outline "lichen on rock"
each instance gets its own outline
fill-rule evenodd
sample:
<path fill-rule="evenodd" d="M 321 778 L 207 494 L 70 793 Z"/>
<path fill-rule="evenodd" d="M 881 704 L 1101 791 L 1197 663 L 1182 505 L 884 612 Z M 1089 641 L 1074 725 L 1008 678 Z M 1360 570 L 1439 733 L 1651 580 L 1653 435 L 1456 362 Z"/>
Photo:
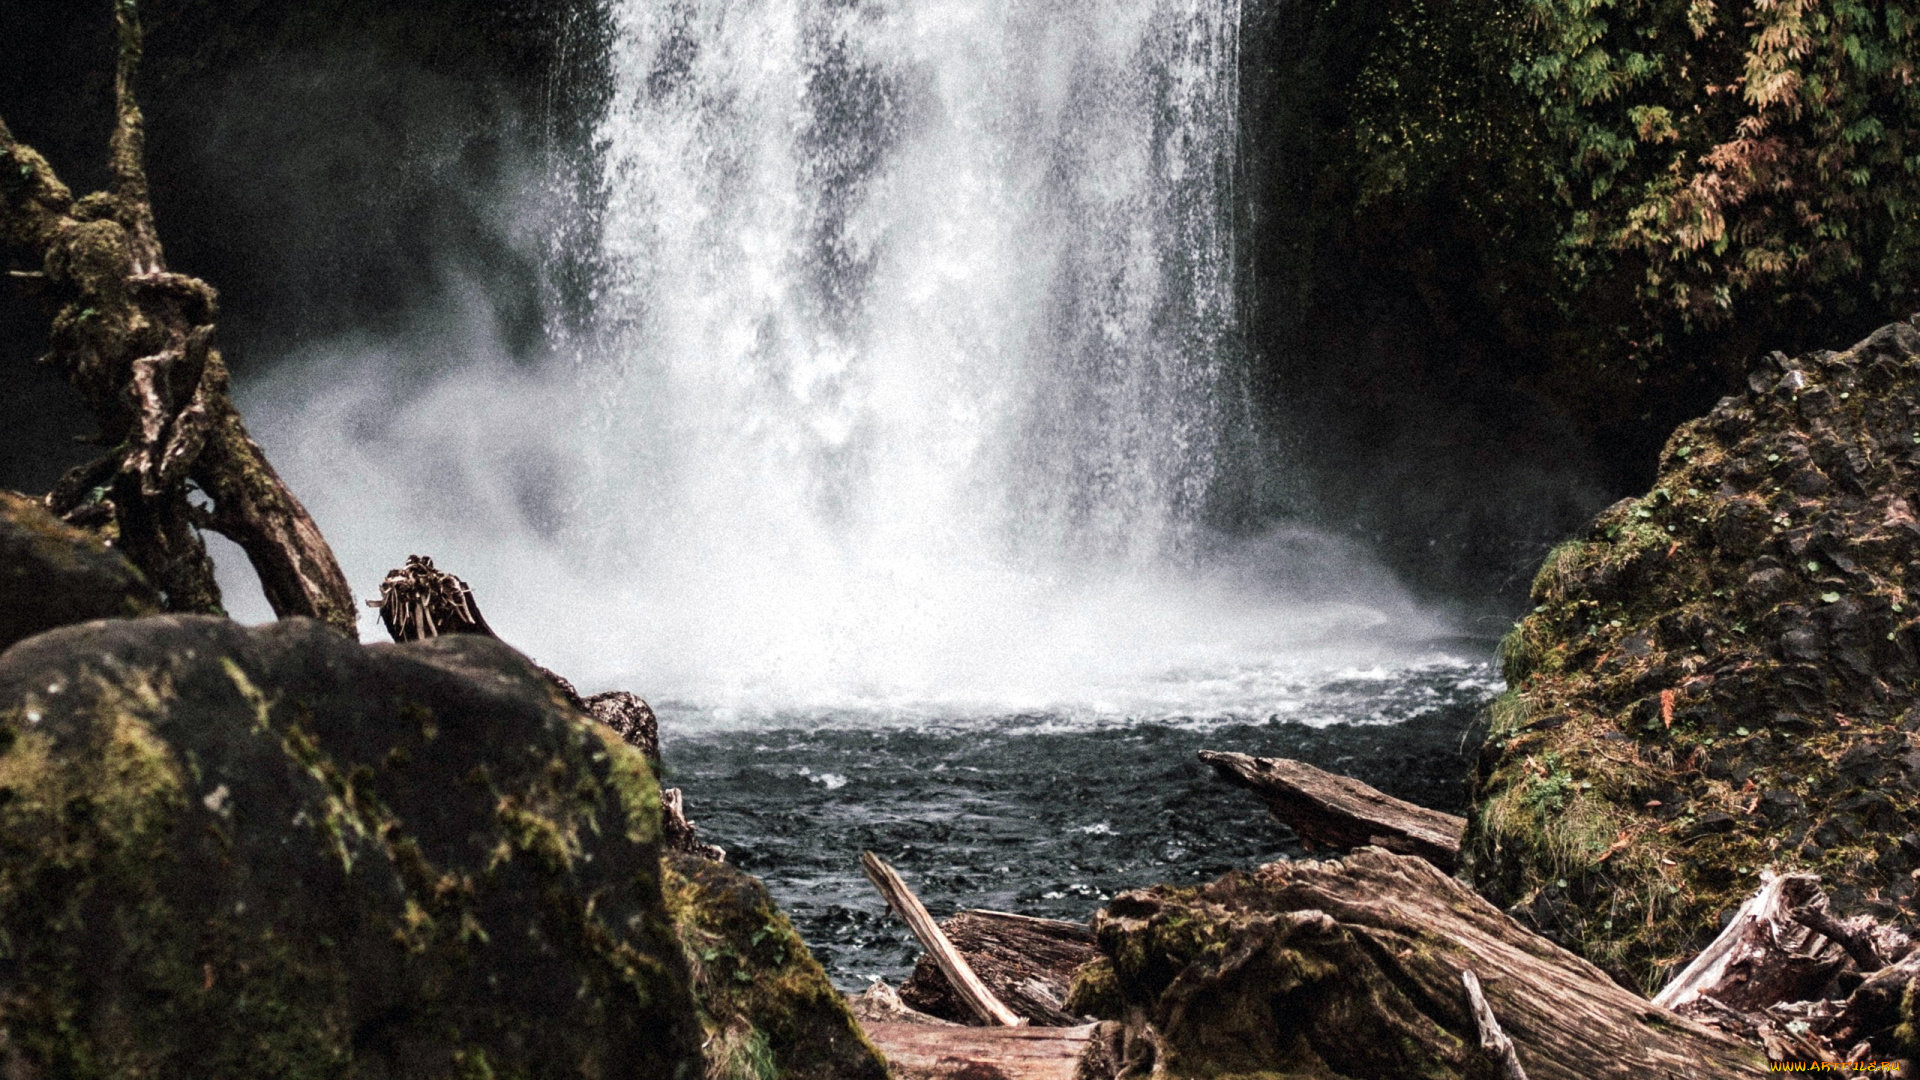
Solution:
<path fill-rule="evenodd" d="M 9 1075 L 196 1077 L 698 1077 L 698 1031 L 685 968 L 660 889 L 658 790 L 645 758 L 600 725 L 584 720 L 525 659 L 497 641 L 472 636 L 366 649 L 307 619 L 251 629 L 204 616 L 94 622 L 37 635 L 0 655 L 0 1064 Z"/>
<path fill-rule="evenodd" d="M 1501 645 L 1509 691 L 1491 706 L 1463 854 L 1468 875 L 1483 892 L 1544 932 L 1633 984 L 1651 991 L 1703 946 L 1769 866 L 1821 875 L 1840 909 L 1910 917 L 1920 850 L 1920 609 L 1920 488 L 1920 331 L 1903 322 L 1884 327 L 1848 351 L 1765 357 L 1750 374 L 1749 389 L 1678 429 L 1665 446 L 1654 490 L 1606 509 L 1583 536 L 1552 551 L 1533 582 L 1533 608 Z"/>

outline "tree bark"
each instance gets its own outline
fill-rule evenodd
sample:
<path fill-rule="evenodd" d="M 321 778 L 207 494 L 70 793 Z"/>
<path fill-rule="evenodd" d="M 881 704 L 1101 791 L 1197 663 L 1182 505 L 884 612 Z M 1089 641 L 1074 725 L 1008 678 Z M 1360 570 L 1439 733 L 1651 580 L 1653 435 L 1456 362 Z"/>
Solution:
<path fill-rule="evenodd" d="M 1239 753 L 1200 751 L 1198 756 L 1226 780 L 1254 792 L 1268 807 L 1273 816 L 1310 842 L 1342 851 L 1369 845 L 1424 858 L 1449 874 L 1457 870 L 1464 819 L 1393 798 L 1357 780 L 1332 774 L 1298 761 L 1279 758 L 1261 758 Z"/>
<path fill-rule="evenodd" d="M 198 279 L 169 271 L 154 223 L 144 159 L 144 121 L 133 90 L 143 44 L 134 0 L 116 0 L 116 121 L 109 148 L 110 190 L 75 199 L 42 156 L 18 141 L 0 120 L 0 244 L 25 252 L 42 266 L 25 277 L 56 306 L 46 362 L 59 367 L 96 417 L 108 455 L 70 472 L 48 497 L 48 506 L 71 522 L 96 529 L 124 552 L 161 592 L 170 610 L 220 613 L 222 601 L 199 530 L 210 527 L 234 540 L 247 554 L 276 615 L 314 617 L 352 636 L 357 622 L 350 588 L 318 528 L 249 436 L 230 398 L 227 368 L 212 342 L 217 306 L 215 290 Z M 191 505 L 189 484 L 210 500 L 210 508 Z"/>
<path fill-rule="evenodd" d="M 962 911 L 938 924 L 955 949 L 964 956 L 979 980 L 1013 1012 L 1039 1026 L 1066 1027 L 1084 1024 L 1086 1020 L 1063 1007 L 1074 973 L 1099 955 L 1092 929 L 1082 924 L 983 910 Z M 963 1023 L 978 1022 L 953 989 L 930 954 L 923 954 L 899 993 L 904 1003 L 925 1013 Z"/>

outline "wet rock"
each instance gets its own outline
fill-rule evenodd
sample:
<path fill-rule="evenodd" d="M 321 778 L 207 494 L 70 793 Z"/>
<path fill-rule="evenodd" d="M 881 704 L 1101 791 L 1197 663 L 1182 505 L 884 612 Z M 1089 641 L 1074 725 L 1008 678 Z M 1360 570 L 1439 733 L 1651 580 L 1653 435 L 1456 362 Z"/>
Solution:
<path fill-rule="evenodd" d="M 650 706 L 638 696 L 626 691 L 611 691 L 584 698 L 582 704 L 587 713 L 611 728 L 625 741 L 641 751 L 658 770 L 660 759 L 658 721 Z"/>
<path fill-rule="evenodd" d="M 1652 491 L 1604 510 L 1582 537 L 1551 552 L 1533 584 L 1534 609 L 1501 647 L 1510 691 L 1495 707 L 1488 748 L 1481 753 L 1464 855 L 1468 874 L 1500 906 L 1530 912 L 1562 942 L 1638 986 L 1653 988 L 1706 942 L 1718 918 L 1740 902 L 1763 866 L 1821 874 L 1842 909 L 1898 895 L 1911 858 L 1886 856 L 1888 840 L 1920 823 L 1920 796 L 1906 760 L 1920 686 L 1920 530 L 1913 499 L 1920 477 L 1920 329 L 1899 322 L 1846 351 L 1763 358 L 1750 374 L 1748 390 L 1672 434 Z M 1508 732 L 1543 714 L 1572 716 L 1566 726 L 1513 741 Z"/>
<path fill-rule="evenodd" d="M 253 630 L 205 616 L 91 622 L 38 635 L 0 655 L 0 935 L 9 947 L 0 978 L 8 1074 L 230 1078 L 269 1076 L 439 1077 L 601 1075 L 697 1079 L 703 1070 L 688 974 L 661 894 L 658 789 L 644 758 L 570 707 L 526 659 L 492 638 L 461 634 L 407 645 L 359 646 L 318 623 L 296 619 Z"/>
<path fill-rule="evenodd" d="M 0 490 L 0 651 L 29 636 L 61 626 L 102 618 L 126 618 L 159 613 L 159 596 L 133 565 L 94 536 L 59 521 L 38 499 Z"/>

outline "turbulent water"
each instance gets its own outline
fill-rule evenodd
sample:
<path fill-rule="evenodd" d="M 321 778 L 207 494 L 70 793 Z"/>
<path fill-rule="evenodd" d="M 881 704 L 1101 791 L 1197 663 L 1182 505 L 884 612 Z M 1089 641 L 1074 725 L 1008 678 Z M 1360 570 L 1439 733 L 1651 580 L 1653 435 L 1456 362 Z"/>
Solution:
<path fill-rule="evenodd" d="M 859 847 L 878 847 L 925 886 L 936 907 L 974 903 L 1078 916 L 1120 885 L 1201 875 L 1285 850 L 1284 837 L 1191 762 L 1199 745 L 1338 758 L 1398 746 L 1384 780 L 1427 790 L 1489 678 L 1479 646 L 1415 602 L 1359 548 L 1297 523 L 1249 531 L 1242 491 L 1284 487 L 1285 455 L 1250 424 L 1241 385 L 1232 237 L 1237 0 L 609 0 L 616 41 L 597 157 L 499 196 L 498 228 L 534 254 L 554 237 L 597 236 L 593 250 L 548 253 L 591 268 L 593 319 L 533 363 L 505 359 L 482 295 L 438 313 L 425 337 L 320 342 L 239 389 L 255 430 L 320 522 L 363 595 L 413 551 L 468 579 L 501 635 L 587 688 L 628 687 L 661 704 L 670 765 L 709 830 L 774 887 L 844 980 L 898 970 L 903 950 L 855 875 Z M 237 614 L 264 617 L 255 591 L 221 558 Z M 598 176 L 603 198 L 570 204 L 577 175 Z"/>
<path fill-rule="evenodd" d="M 1440 646 L 1423 662 L 1404 667 L 1298 675 L 1268 716 L 1167 715 L 1151 719 L 1031 714 L 898 724 L 867 716 L 806 715 L 764 719 L 750 728 L 704 721 L 698 708 L 662 704 L 669 781 L 683 786 L 701 831 L 769 886 L 838 984 L 853 990 L 874 976 L 898 983 L 920 951 L 860 873 L 860 853 L 871 848 L 897 867 L 936 915 L 977 907 L 1080 920 L 1119 890 L 1160 882 L 1193 883 L 1305 851 L 1251 796 L 1213 777 L 1194 757 L 1200 748 L 1289 756 L 1362 778 L 1397 796 L 1456 812 L 1463 801 L 1471 719 L 1495 684 L 1480 640 Z"/>

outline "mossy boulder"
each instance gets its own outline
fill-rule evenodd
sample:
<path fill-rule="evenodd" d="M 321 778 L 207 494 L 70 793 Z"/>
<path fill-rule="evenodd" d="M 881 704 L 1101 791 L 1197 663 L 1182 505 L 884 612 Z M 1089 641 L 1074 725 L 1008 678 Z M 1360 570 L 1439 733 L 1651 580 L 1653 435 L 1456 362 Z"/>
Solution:
<path fill-rule="evenodd" d="M 673 852 L 664 867 L 666 896 L 692 976 L 704 1031 L 709 1080 L 888 1080 L 887 1066 L 800 937 L 758 880 L 725 862 Z"/>
<path fill-rule="evenodd" d="M 125 618 L 154 614 L 160 610 L 159 596 L 130 562 L 91 535 L 59 521 L 36 499 L 10 491 L 0 491 L 0 652 L 25 637 L 61 626 L 102 618 Z"/>
<path fill-rule="evenodd" d="M 168 616 L 87 623 L 37 635 L 0 655 L 0 1068 L 11 1077 L 636 1077 L 693 1080 L 703 1071 L 688 975 L 661 892 L 658 791 L 644 756 L 567 705 L 529 661 L 498 641 L 472 635 L 366 648 L 306 619 L 250 629 L 213 617 Z"/>
<path fill-rule="evenodd" d="M 1654 490 L 1605 510 L 1583 536 L 1552 551 L 1532 585 L 1533 608 L 1501 646 L 1509 691 L 1492 706 L 1463 853 L 1467 873 L 1484 894 L 1625 980 L 1651 991 L 1706 944 L 1768 866 L 1820 874 L 1840 910 L 1911 918 L 1920 847 L 1920 628 L 1920 331 L 1904 323 L 1887 326 L 1848 351 L 1765 357 L 1751 371 L 1749 392 L 1724 399 L 1705 417 L 1681 426 L 1665 445 Z"/>

